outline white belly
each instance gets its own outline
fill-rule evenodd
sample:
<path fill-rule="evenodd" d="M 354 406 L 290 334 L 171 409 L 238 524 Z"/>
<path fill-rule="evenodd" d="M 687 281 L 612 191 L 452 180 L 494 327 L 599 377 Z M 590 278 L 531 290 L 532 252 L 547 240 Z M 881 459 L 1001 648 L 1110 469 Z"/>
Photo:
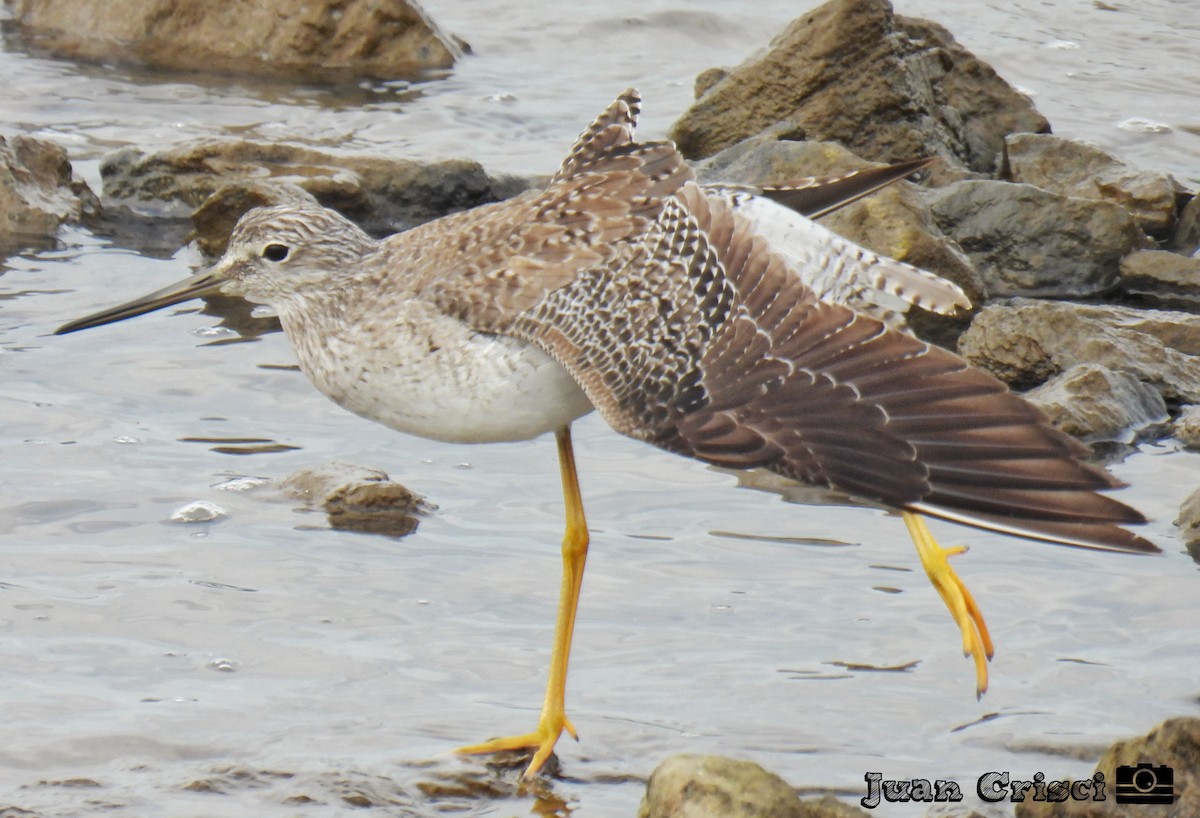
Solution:
<path fill-rule="evenodd" d="M 470 443 L 527 440 L 563 426 L 594 409 L 570 373 L 538 348 L 507 337 L 474 333 L 456 321 L 432 320 L 426 311 L 382 325 L 362 322 L 351 331 L 313 332 L 302 322 L 292 322 L 283 314 L 284 327 L 297 352 L 302 370 L 324 394 L 351 412 L 404 432 L 442 441 Z"/>

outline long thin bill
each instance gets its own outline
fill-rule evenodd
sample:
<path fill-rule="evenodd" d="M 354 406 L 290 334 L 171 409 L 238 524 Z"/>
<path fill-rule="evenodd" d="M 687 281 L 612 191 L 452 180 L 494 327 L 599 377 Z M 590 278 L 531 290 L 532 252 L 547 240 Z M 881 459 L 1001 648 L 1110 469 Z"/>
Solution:
<path fill-rule="evenodd" d="M 54 335 L 61 335 L 95 327 L 131 318 L 192 299 L 217 294 L 223 279 L 211 270 L 188 278 L 149 294 L 117 306 L 106 309 L 67 323 L 55 330 Z"/>

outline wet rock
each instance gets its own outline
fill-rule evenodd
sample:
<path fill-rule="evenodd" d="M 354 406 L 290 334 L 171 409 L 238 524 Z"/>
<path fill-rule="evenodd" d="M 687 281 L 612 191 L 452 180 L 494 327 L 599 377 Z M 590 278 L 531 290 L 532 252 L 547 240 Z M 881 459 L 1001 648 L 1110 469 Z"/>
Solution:
<path fill-rule="evenodd" d="M 164 69 L 324 79 L 378 78 L 392 80 L 450 68 L 462 53 L 464 44 L 442 33 L 412 0 L 278 0 L 272 3 L 236 0 L 214 4 L 205 0 L 11 0 L 12 12 L 22 34 L 35 46 L 72 59 L 134 62 Z"/>
<path fill-rule="evenodd" d="M 824 226 L 874 251 L 933 272 L 959 285 L 974 304 L 983 298 L 982 282 L 967 259 L 936 227 L 929 209 L 913 184 L 901 181 L 821 218 Z M 746 140 L 722 151 L 697 165 L 697 174 L 702 182 L 727 182 L 753 185 L 778 184 L 811 176 L 833 175 L 873 165 L 836 143 L 788 140 L 773 132 Z M 935 315 L 913 308 L 908 314 L 909 323 L 922 335 L 941 342 L 951 342 L 965 327 L 964 320 Z"/>
<path fill-rule="evenodd" d="M 262 182 L 287 183 L 303 189 L 323 205 L 340 211 L 374 234 L 388 234 L 442 215 L 506 198 L 531 185 L 531 180 L 489 176 L 478 163 L 462 158 L 429 163 L 370 156 L 338 156 L 307 148 L 232 140 L 201 140 L 149 154 L 137 148 L 124 148 L 106 156 L 101 166 L 105 197 L 114 203 L 157 215 L 185 216 L 227 184 Z"/>
<path fill-rule="evenodd" d="M 65 149 L 51 142 L 23 135 L 0 136 L 0 241 L 18 241 L 52 235 L 61 224 L 97 214 L 99 202 L 86 183 L 74 177 Z"/>
<path fill-rule="evenodd" d="M 989 305 L 979 312 L 959 341 L 959 352 L 970 362 L 1019 387 L 1031 387 L 1077 365 L 1095 364 L 1116 372 L 1124 372 L 1155 388 L 1168 403 L 1200 403 L 1200 316 L 1179 312 L 1134 309 L 1125 307 L 1014 299 L 1010 304 Z"/>
<path fill-rule="evenodd" d="M 982 277 L 989 296 L 1028 295 L 1075 298 L 1098 295 L 1113 289 L 1118 284 L 1120 260 L 1147 241 L 1127 211 L 1112 203 L 1058 195 L 1030 185 L 984 180 L 966 180 L 930 192 L 927 197 L 939 228 L 960 245 Z"/>
<path fill-rule="evenodd" d="M 841 142 L 862 157 L 876 161 L 898 161 L 924 155 L 942 155 L 981 173 L 995 170 L 1006 133 L 1048 131 L 1048 124 L 1027 99 L 1009 86 L 990 68 L 961 47 L 945 29 L 931 22 L 894 15 L 888 0 L 834 0 L 797 19 L 773 41 L 769 50 L 730 70 L 728 76 L 710 85 L 718 75 L 709 74 L 701 87 L 707 90 L 671 128 L 670 135 L 689 159 L 708 156 L 782 122 L 788 122 L 799 138 Z"/>
<path fill-rule="evenodd" d="M 1163 423 L 1167 418 L 1167 407 L 1160 392 L 1128 372 L 1115 371 L 1093 363 L 1083 363 L 1071 367 L 1023 396 L 1042 409 L 1056 427 L 1069 434 L 1092 441 L 1109 440 L 1131 443 L 1144 428 Z"/>
<path fill-rule="evenodd" d="M 224 253 L 231 233 L 239 218 L 250 209 L 275 205 L 310 206 L 320 204 L 316 198 L 298 185 L 288 182 L 266 181 L 250 179 L 232 182 L 224 185 L 206 199 L 191 215 L 192 222 L 195 228 L 194 237 L 198 247 L 207 256 L 215 259 Z"/>
<path fill-rule="evenodd" d="M 1200 815 L 1200 719 L 1193 717 L 1169 719 L 1145 736 L 1116 742 L 1097 764 L 1096 771 L 1104 776 L 1106 786 L 1105 799 L 1056 802 L 1041 802 L 1027 801 L 1016 804 L 1015 818 L 1127 818 L 1134 815 L 1150 818 L 1169 818 Z M 1117 767 L 1135 767 L 1143 762 L 1155 767 L 1164 765 L 1173 769 L 1174 804 L 1116 803 L 1115 797 L 1119 780 Z M 1164 778 L 1138 778 L 1137 783 L 1144 787 L 1162 786 Z M 1152 775 L 1162 771 L 1151 770 Z"/>
<path fill-rule="evenodd" d="M 405 487 L 390 480 L 387 474 L 381 471 L 342 463 L 332 463 L 322 467 L 298 471 L 284 480 L 282 487 L 292 495 L 324 510 L 332 528 L 401 537 L 416 530 L 421 516 L 434 508 L 422 498 Z"/>
<path fill-rule="evenodd" d="M 1174 522 L 1175 526 L 1179 529 L 1184 542 L 1194 559 L 1200 560 L 1200 489 L 1197 489 L 1184 500 L 1180 508 L 1179 515 Z"/>
<path fill-rule="evenodd" d="M 1182 409 L 1172 425 L 1172 435 L 1187 448 L 1200 451 L 1200 405 L 1188 405 Z"/>
<path fill-rule="evenodd" d="M 195 501 L 175 510 L 169 517 L 170 522 L 191 524 L 211 522 L 227 516 L 227 512 L 216 504 L 206 501 Z"/>
<path fill-rule="evenodd" d="M 1120 270 L 1123 289 L 1128 293 L 1142 297 L 1158 306 L 1181 306 L 1194 308 L 1200 301 L 1200 259 L 1160 250 L 1144 250 L 1133 253 L 1120 261 Z"/>
<path fill-rule="evenodd" d="M 647 785 L 647 792 L 638 810 L 638 818 L 857 818 L 870 814 L 831 797 L 802 801 L 793 788 L 776 775 L 751 762 L 722 757 L 681 754 L 666 759 L 653 772 Z"/>
<path fill-rule="evenodd" d="M 1082 142 L 1048 134 L 1020 133 L 1005 138 L 1005 178 L 1014 182 L 1030 184 L 1060 195 L 1113 202 L 1127 210 L 1146 234 L 1165 239 L 1174 228 L 1179 187 L 1173 178 L 1167 174 L 1139 170 L 1117 159 L 1101 149 Z"/>
<path fill-rule="evenodd" d="M 1200 196 L 1194 196 L 1183 207 L 1177 220 L 1175 232 L 1170 243 L 1171 248 L 1177 252 L 1186 255 L 1194 255 L 1200 247 Z"/>

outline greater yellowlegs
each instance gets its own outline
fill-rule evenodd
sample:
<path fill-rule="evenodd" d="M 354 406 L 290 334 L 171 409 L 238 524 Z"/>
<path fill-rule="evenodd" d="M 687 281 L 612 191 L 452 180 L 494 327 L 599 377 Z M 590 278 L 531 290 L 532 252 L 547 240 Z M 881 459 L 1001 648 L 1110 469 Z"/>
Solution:
<path fill-rule="evenodd" d="M 594 408 L 619 433 L 713 464 L 738 468 L 766 468 L 797 481 L 834 487 L 899 509 L 928 573 L 959 625 L 982 692 L 992 646 L 979 609 L 927 529 L 921 514 L 1055 543 L 1133 551 L 1156 551 L 1154 545 L 1119 526 L 1145 521 L 1136 510 L 1097 492 L 1120 485 L 1106 472 L 1081 462 L 1087 448 L 1049 426 L 1040 412 L 993 377 L 896 326 L 899 306 L 914 302 L 944 313 L 967 304 L 959 288 L 935 276 L 866 251 L 795 214 L 794 209 L 817 212 L 907 174 L 921 163 L 763 191 L 700 186 L 672 143 L 632 138 L 640 101 L 632 89 L 621 95 L 581 136 L 546 189 L 445 217 L 377 242 L 332 209 L 280 205 L 248 211 L 236 225 L 226 253 L 212 269 L 165 289 L 62 326 L 59 334 L 93 327 L 220 291 L 269 305 L 277 312 L 304 372 L 324 394 L 351 411 L 404 432 L 447 441 L 496 443 L 556 434 L 566 509 L 562 583 L 548 684 L 541 716 L 534 732 L 462 748 L 471 754 L 532 747 L 527 776 L 539 771 L 563 731 L 577 735 L 565 712 L 565 674 L 589 539 L 569 434 L 570 423 Z"/>

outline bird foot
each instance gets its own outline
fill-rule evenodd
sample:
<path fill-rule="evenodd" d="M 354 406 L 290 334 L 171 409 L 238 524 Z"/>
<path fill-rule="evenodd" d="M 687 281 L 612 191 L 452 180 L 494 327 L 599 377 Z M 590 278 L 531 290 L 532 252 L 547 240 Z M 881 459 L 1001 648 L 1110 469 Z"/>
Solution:
<path fill-rule="evenodd" d="M 562 712 L 557 714 L 543 714 L 536 729 L 531 733 L 493 739 L 483 742 L 458 748 L 455 752 L 466 755 L 492 754 L 518 750 L 534 750 L 533 757 L 522 775 L 523 780 L 535 777 L 551 755 L 559 738 L 564 731 L 574 739 L 578 741 L 578 735 L 573 725 Z"/>
<path fill-rule="evenodd" d="M 927 575 L 946 605 L 963 635 L 963 654 L 972 658 L 975 666 L 977 698 L 982 696 L 988 686 L 988 672 L 987 663 L 993 656 L 993 646 L 985 620 L 971 593 L 949 563 L 949 558 L 964 553 L 968 550 L 965 546 L 943 548 L 935 540 L 920 516 L 905 511 L 903 515 Z"/>

